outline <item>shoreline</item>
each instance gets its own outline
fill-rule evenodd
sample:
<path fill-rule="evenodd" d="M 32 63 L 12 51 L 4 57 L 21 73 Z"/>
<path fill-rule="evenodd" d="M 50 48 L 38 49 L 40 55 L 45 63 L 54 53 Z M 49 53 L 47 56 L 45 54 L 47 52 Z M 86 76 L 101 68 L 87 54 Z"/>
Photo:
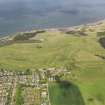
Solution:
<path fill-rule="evenodd" d="M 68 29 L 73 28 L 71 29 L 80 28 L 82 26 L 95 26 L 101 24 L 105 22 L 105 19 L 101 19 L 103 20 L 94 21 L 96 22 L 91 22 L 83 24 L 71 26 L 58 27 L 54 28 L 45 28 L 33 29 L 29 31 L 25 31 L 17 32 L 15 33 L 22 33 L 29 32 L 42 30 L 45 31 L 55 30 L 64 29 Z"/>
<path fill-rule="evenodd" d="M 24 33 L 22 34 L 26 33 L 29 33 L 37 31 L 53 31 L 51 32 L 55 31 L 66 30 L 70 29 L 68 30 L 74 30 L 80 28 L 84 26 L 90 26 L 90 27 L 94 26 L 99 25 L 105 22 L 105 19 L 101 20 L 99 20 L 94 22 L 90 22 L 85 24 L 78 25 L 70 26 L 59 27 L 53 28 L 45 28 L 33 29 L 29 31 L 22 31 L 11 33 L 6 35 L 2 34 L 0 34 L 0 39 L 6 37 L 12 36 L 17 34 L 20 33 Z"/>

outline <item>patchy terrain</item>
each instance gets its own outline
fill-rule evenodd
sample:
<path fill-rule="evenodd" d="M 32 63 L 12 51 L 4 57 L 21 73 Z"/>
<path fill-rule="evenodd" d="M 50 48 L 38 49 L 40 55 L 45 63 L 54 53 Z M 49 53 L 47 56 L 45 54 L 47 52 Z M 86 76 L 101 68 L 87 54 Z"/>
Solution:
<path fill-rule="evenodd" d="M 105 21 L 101 21 L 91 24 L 78 26 L 74 27 L 58 29 L 47 29 L 45 30 L 32 32 L 20 33 L 17 34 L 12 36 L 8 36 L 4 38 L 1 38 L 0 43 L 1 43 L 0 52 L 0 69 L 4 69 L 12 71 L 28 71 L 26 70 L 34 71 L 40 68 L 42 68 L 46 70 L 46 68 L 59 68 L 63 67 L 70 71 L 70 74 L 66 75 L 63 76 L 62 81 L 66 81 L 70 83 L 71 84 L 68 88 L 64 87 L 63 88 L 59 86 L 58 82 L 49 82 L 49 97 L 51 104 L 52 105 L 71 105 L 72 102 L 73 104 L 74 105 L 105 105 Z M 37 90 L 35 89 L 30 90 L 30 87 L 26 89 L 25 90 L 23 86 L 22 88 L 25 91 L 29 90 L 31 94 L 32 92 Z M 75 98 L 78 94 L 79 96 L 76 103 L 76 98 Z M 24 95 L 24 92 L 20 93 Z M 73 92 L 74 94 L 71 93 Z M 65 101 L 60 101 L 63 100 Z"/>

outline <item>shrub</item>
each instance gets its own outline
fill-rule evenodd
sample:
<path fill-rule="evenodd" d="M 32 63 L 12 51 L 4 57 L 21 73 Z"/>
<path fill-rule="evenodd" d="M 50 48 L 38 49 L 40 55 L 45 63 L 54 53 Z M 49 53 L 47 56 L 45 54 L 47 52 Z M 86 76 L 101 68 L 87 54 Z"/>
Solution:
<path fill-rule="evenodd" d="M 97 32 L 97 36 L 105 36 L 105 31 L 101 32 Z"/>

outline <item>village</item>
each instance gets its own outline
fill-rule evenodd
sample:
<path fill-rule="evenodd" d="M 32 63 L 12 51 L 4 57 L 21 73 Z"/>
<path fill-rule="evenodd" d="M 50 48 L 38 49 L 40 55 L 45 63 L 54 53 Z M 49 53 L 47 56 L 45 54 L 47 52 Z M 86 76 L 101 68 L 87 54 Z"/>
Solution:
<path fill-rule="evenodd" d="M 50 68 L 46 70 L 45 69 L 41 69 L 30 72 L 29 71 L 25 72 L 19 71 L 21 72 L 15 72 L 11 71 L 3 70 L 0 71 L 0 105 L 51 105 L 50 100 L 48 88 L 48 82 L 52 82 L 55 81 L 57 76 L 63 76 L 67 73 L 71 73 L 65 69 L 61 68 L 61 69 Z"/>

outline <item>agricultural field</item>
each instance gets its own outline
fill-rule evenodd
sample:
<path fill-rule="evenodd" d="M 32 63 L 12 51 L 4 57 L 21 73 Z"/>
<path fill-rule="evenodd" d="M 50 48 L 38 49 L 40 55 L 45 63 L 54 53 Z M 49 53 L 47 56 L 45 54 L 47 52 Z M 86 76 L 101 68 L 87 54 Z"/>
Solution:
<path fill-rule="evenodd" d="M 24 41 L 18 39 L 14 41 L 14 36 L 10 36 L 10 39 L 14 42 L 7 44 L 7 43 L 0 47 L 0 69 L 3 69 L 15 71 L 23 71 L 30 70 L 34 71 L 38 69 L 42 68 L 45 70 L 48 68 L 59 68 L 63 67 L 67 69 L 70 73 L 70 74 L 64 76 L 60 82 L 56 82 L 56 81 L 47 83 L 49 84 L 48 89 L 49 87 L 49 98 L 51 105 L 105 105 L 105 21 L 87 25 L 83 25 L 71 28 L 61 29 L 50 29 L 32 36 L 27 39 L 27 37 Z M 31 92 L 26 94 L 31 94 L 34 89 L 30 90 L 30 88 L 27 88 L 23 90 L 25 91 L 27 90 Z M 38 104 L 39 102 L 37 98 Z"/>

